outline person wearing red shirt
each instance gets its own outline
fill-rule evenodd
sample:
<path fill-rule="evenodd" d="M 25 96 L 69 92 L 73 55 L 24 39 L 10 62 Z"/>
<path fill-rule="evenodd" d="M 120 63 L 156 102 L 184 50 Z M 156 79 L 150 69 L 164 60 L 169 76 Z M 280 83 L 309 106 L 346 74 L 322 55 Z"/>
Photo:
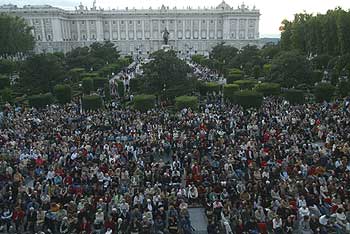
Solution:
<path fill-rule="evenodd" d="M 24 224 L 24 219 L 25 213 L 21 208 L 20 206 L 17 206 L 14 211 L 13 214 L 12 218 L 14 223 L 15 223 L 16 232 L 18 232 L 19 227 L 23 222 Z"/>

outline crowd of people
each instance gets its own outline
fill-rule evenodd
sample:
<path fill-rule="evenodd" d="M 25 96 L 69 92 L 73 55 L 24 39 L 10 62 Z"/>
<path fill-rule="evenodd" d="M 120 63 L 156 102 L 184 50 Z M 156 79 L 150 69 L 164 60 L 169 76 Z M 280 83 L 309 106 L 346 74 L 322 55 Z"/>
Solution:
<path fill-rule="evenodd" d="M 143 113 L 130 109 L 124 109 L 115 105 L 99 111 L 82 113 L 79 105 L 74 103 L 63 106 L 52 105 L 42 110 L 7 107 L 4 112 L 4 125 L 0 131 L 0 205 L 1 225 L 4 232 L 85 233 L 132 234 L 145 233 L 193 233 L 188 207 L 194 205 L 204 206 L 208 221 L 208 233 L 306 233 L 349 233 L 350 207 L 350 163 L 348 159 L 350 151 L 350 110 L 349 101 L 317 104 L 292 105 L 280 98 L 266 98 L 260 109 L 244 110 L 238 106 L 211 101 L 197 111 L 186 109 L 173 113 L 159 108 Z"/>
<path fill-rule="evenodd" d="M 217 82 L 221 84 L 223 84 L 225 83 L 225 79 L 219 75 L 216 71 L 210 69 L 199 64 L 193 63 L 189 63 L 189 64 L 192 69 L 194 75 L 200 80 L 208 82 Z"/>

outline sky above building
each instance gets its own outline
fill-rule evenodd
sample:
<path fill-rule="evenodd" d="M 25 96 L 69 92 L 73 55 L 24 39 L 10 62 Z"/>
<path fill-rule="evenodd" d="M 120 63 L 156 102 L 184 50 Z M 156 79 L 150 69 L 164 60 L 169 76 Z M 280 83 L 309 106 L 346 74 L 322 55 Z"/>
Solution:
<path fill-rule="evenodd" d="M 326 13 L 328 9 L 333 9 L 339 6 L 346 10 L 350 9 L 350 0 L 245 0 L 244 3 L 251 8 L 255 5 L 257 9 L 260 9 L 261 16 L 260 21 L 260 37 L 280 37 L 279 27 L 283 19 L 287 19 L 292 20 L 294 14 L 305 11 L 308 13 Z M 180 8 L 191 6 L 192 8 L 215 7 L 223 1 L 221 0 L 152 0 L 97 0 L 96 6 L 106 9 L 124 9 L 127 7 L 131 10 L 134 6 L 137 10 L 142 8 L 147 9 L 151 6 L 154 10 L 163 4 L 171 8 L 175 7 Z M 0 5 L 9 3 L 14 4 L 20 7 L 24 5 L 42 5 L 47 4 L 53 6 L 72 10 L 81 3 L 89 8 L 92 7 L 93 0 L 0 0 Z M 242 4 L 242 0 L 238 1 L 226 0 L 226 3 L 235 8 Z"/>

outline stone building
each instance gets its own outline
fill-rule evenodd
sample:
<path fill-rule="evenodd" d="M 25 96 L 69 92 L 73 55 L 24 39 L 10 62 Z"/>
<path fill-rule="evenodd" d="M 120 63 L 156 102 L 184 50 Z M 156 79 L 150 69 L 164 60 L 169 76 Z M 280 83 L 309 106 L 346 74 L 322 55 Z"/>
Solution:
<path fill-rule="evenodd" d="M 161 48 L 163 43 L 162 34 L 166 28 L 169 33 L 169 46 L 181 56 L 187 56 L 195 54 L 208 54 L 212 47 L 222 42 L 240 48 L 248 44 L 259 44 L 259 22 L 260 12 L 254 7 L 250 9 L 243 4 L 235 9 L 223 1 L 216 7 L 194 9 L 190 7 L 183 9 L 165 7 L 164 5 L 157 9 L 114 9 L 106 10 L 101 8 L 97 9 L 94 2 L 93 7 L 89 9 L 81 4 L 74 10 L 65 10 L 47 5 L 27 5 L 20 8 L 14 5 L 6 5 L 0 6 L 0 13 L 7 13 L 16 15 L 25 19 L 29 25 L 33 27 L 32 32 L 36 40 L 36 52 L 54 52 L 58 51 L 67 52 L 76 47 L 89 45 L 95 42 L 112 41 L 123 54 L 144 56 Z"/>

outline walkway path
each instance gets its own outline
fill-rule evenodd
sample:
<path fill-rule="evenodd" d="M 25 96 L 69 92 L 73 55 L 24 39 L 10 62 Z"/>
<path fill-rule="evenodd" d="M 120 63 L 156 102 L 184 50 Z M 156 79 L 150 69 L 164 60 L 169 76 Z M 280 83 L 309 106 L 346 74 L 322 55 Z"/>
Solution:
<path fill-rule="evenodd" d="M 188 210 L 189 212 L 191 223 L 193 227 L 196 230 L 192 233 L 195 234 L 207 234 L 207 227 L 208 223 L 207 218 L 205 214 L 205 209 L 203 208 L 189 208 Z"/>

